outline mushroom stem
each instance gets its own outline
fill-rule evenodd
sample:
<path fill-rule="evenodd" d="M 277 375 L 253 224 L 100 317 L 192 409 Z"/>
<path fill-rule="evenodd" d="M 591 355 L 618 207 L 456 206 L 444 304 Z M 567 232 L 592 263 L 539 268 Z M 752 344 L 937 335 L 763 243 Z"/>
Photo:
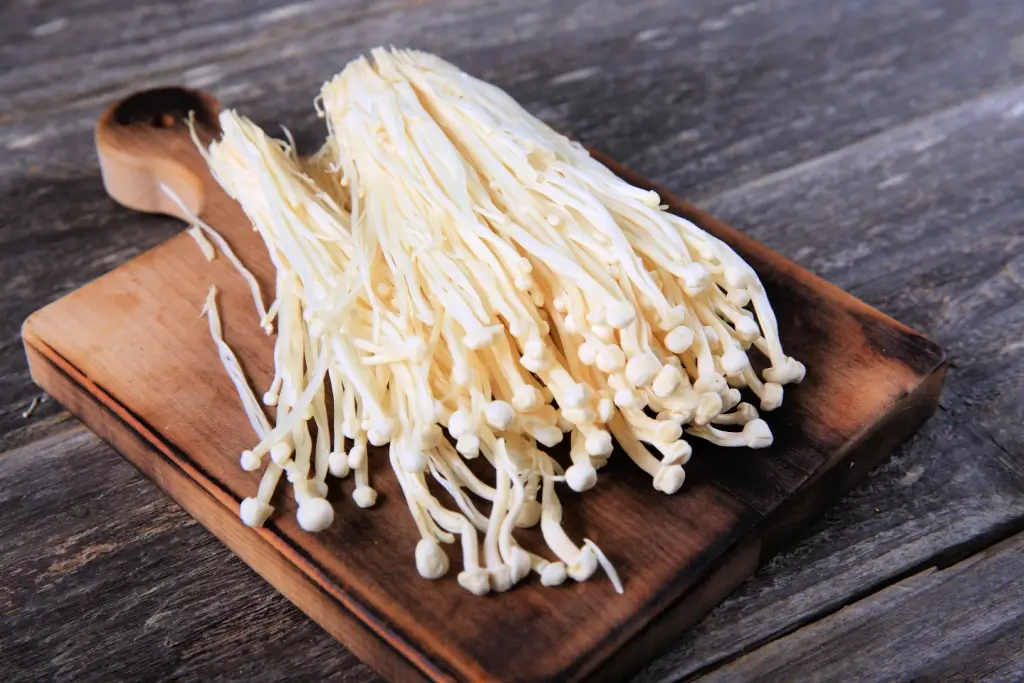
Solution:
<path fill-rule="evenodd" d="M 299 525 L 314 532 L 332 523 L 334 512 L 326 500 L 328 475 L 354 477 L 356 506 L 371 507 L 378 497 L 369 481 L 369 461 L 384 445 L 420 538 L 413 553 L 418 573 L 432 579 L 444 575 L 450 562 L 442 546 L 460 536 L 464 563 L 457 582 L 475 594 L 506 590 L 533 570 L 545 585 L 589 578 L 601 565 L 618 591 L 622 585 L 603 552 L 590 540 L 578 546 L 564 531 L 557 483 L 582 493 L 596 486 L 598 471 L 614 454 L 615 441 L 661 492 L 673 494 L 683 486 L 692 450 L 683 433 L 726 446 L 767 447 L 773 437 L 758 413 L 781 405 L 784 384 L 800 381 L 806 370 L 782 350 L 777 323 L 757 275 L 729 246 L 682 217 L 669 213 L 657 193 L 630 185 L 500 91 L 423 52 L 376 49 L 324 84 L 317 105 L 330 131 L 324 147 L 310 159 L 298 159 L 293 140 L 273 140 L 247 119 L 229 110 L 220 115 L 221 138 L 200 150 L 217 182 L 244 209 L 275 267 L 276 297 L 266 310 L 254 280 L 207 225 L 194 221 L 249 281 L 262 327 L 276 333 L 273 376 L 262 401 L 276 408 L 275 422 L 268 420 L 223 337 L 213 291 L 206 302 L 211 336 L 259 441 L 239 456 L 243 470 L 258 471 L 270 455 L 258 492 L 239 507 L 246 524 L 263 524 L 282 471 L 286 473 L 297 501 Z M 556 562 L 527 553 L 514 536 L 519 528 L 537 525 Z M 545 452 L 565 439 L 570 461 L 565 470 Z M 750 364 L 754 348 L 771 362 L 760 378 Z M 427 472 L 451 498 L 443 505 L 428 488 Z M 758 409 L 742 401 L 746 387 L 758 398 Z M 486 516 L 478 508 L 480 499 L 491 504 Z"/>

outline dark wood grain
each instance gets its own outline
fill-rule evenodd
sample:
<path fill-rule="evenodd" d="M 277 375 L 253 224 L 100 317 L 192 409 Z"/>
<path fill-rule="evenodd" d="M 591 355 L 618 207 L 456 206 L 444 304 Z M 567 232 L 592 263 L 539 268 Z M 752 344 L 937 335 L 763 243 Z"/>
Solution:
<path fill-rule="evenodd" d="M 309 104 L 323 79 L 372 44 L 391 43 L 433 50 L 496 82 L 553 123 L 595 144 L 660 183 L 698 198 L 810 158 L 1007 83 L 1024 72 L 1023 50 L 1017 38 L 1024 24 L 1024 8 L 1013 0 L 937 0 L 922 6 L 919 0 L 847 0 L 839 5 L 806 0 L 772 2 L 741 0 L 648 0 L 644 2 L 527 0 L 510 4 L 452 0 L 441 3 L 409 0 L 284 3 L 260 0 L 251 12 L 229 3 L 161 1 L 128 10 L 106 0 L 84 10 L 38 7 L 13 26 L 5 55 L 13 67 L 0 77 L 0 91 L 14 120 L 73 106 L 91 109 L 93 119 L 100 106 L 135 89 L 171 82 L 214 90 L 229 104 L 237 104 L 267 123 L 285 122 L 311 139 L 322 136 Z M 68 72 L 85 55 L 94 68 L 87 78 L 54 80 L 51 74 Z M 64 30 L 33 38 L 30 30 L 65 17 Z"/>
<path fill-rule="evenodd" d="M 353 3 L 322 15 L 324 3 L 305 3 L 275 12 L 284 2 L 261 3 L 253 12 L 259 25 L 225 3 L 12 2 L 0 23 L 0 297 L 0 451 L 25 444 L 14 461 L 20 480 L 53 491 L 50 498 L 19 497 L 0 519 L 0 537 L 47 565 L 60 560 L 62 543 L 88 526 L 90 540 L 113 548 L 56 579 L 32 567 L 5 587 L 22 608 L 0 616 L 0 630 L 43 645 L 30 660 L 0 656 L 0 679 L 108 680 L 106 667 L 123 667 L 124 679 L 245 680 L 341 680 L 355 666 L 349 656 L 108 449 L 88 437 L 66 440 L 67 414 L 45 401 L 28 421 L 20 417 L 37 391 L 28 378 L 17 330 L 28 313 L 165 239 L 180 228 L 172 219 L 126 215 L 104 197 L 92 150 L 91 127 L 102 103 L 146 84 L 185 82 L 210 87 L 267 124 L 286 122 L 307 144 L 321 134 L 309 111 L 310 92 L 347 56 L 376 42 L 405 42 L 460 55 L 554 123 L 577 133 L 813 270 L 942 342 L 954 359 L 940 411 L 900 454 L 830 510 L 804 543 L 772 562 L 642 678 L 675 681 L 827 614 L 945 556 L 972 552 L 1021 526 L 1021 429 L 1019 417 L 1024 320 L 1021 302 L 1021 118 L 1017 118 L 1024 53 L 1020 4 L 1012 1 L 636 2 L 631 9 L 592 3 L 573 13 L 562 2 L 523 3 L 522 16 L 445 0 L 394 12 L 352 14 Z M 161 579 L 125 572 L 121 558 L 137 553 L 135 530 L 159 546 Z M 102 507 L 83 505 L 67 529 L 49 513 L 65 489 Z M 933 680 L 977 660 L 979 650 L 946 642 L 951 659 Z M 162 505 L 167 524 L 149 534 L 150 504 Z M 63 458 L 64 467 L 34 467 L 46 455 Z M 188 625 L 197 618 L 207 625 L 201 638 Z M 876 661 L 874 672 L 884 680 L 887 662 Z M 121 470 L 113 489 L 103 475 Z M 254 38 L 240 47 L 229 36 Z M 61 31 L 47 24 L 68 18 Z"/>
<path fill-rule="evenodd" d="M 0 587 L 4 637 L 0 639 L 0 657 L 6 681 L 53 680 L 96 681 L 126 680 L 315 680 L 355 682 L 377 678 L 281 596 L 267 589 L 265 582 L 130 465 L 79 425 L 0 456 L 0 502 L 6 510 L 35 510 L 39 513 L 20 518 L 15 528 L 10 515 L 4 515 L 0 547 L 0 573 L 6 578 Z M 267 675 L 266 660 L 289 660 L 288 665 Z"/>
<path fill-rule="evenodd" d="M 820 521 L 809 540 L 763 569 L 642 678 L 646 681 L 672 680 L 702 671 L 829 613 L 943 557 L 959 556 L 1024 528 L 1024 431 L 1020 403 L 1024 382 L 1024 302 L 1024 200 L 1019 191 L 1024 182 L 1019 160 L 1024 151 L 1024 119 L 1019 108 L 1024 92 L 1020 87 L 997 93 L 874 138 L 815 163 L 712 199 L 709 208 L 771 246 L 789 245 L 799 261 L 895 316 L 933 335 L 948 350 L 952 364 L 938 413 L 892 462 L 873 475 Z"/>
<path fill-rule="evenodd" d="M 952 566 L 933 568 L 906 578 L 822 620 L 743 657 L 703 678 L 710 683 L 723 683 L 732 681 L 773 682 L 782 679 L 811 682 L 840 680 L 857 681 L 905 680 L 1020 681 L 1024 673 L 1024 535 L 1017 535 Z M 877 661 L 887 662 L 884 676 L 879 676 Z"/>

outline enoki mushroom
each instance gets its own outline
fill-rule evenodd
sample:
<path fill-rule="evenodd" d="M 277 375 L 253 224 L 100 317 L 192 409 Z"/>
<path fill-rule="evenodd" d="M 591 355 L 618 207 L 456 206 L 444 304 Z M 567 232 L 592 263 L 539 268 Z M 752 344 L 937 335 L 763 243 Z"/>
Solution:
<path fill-rule="evenodd" d="M 276 267 L 276 297 L 260 324 L 276 325 L 275 374 L 262 403 L 276 407 L 276 424 L 268 423 L 221 334 L 212 295 L 207 305 L 212 334 L 260 440 L 240 456 L 243 469 L 264 471 L 257 495 L 242 503 L 242 519 L 258 527 L 272 514 L 271 499 L 283 473 L 294 489 L 301 528 L 316 532 L 331 525 L 336 510 L 325 500 L 332 478 L 354 476 L 356 506 L 375 505 L 367 459 L 387 454 L 421 538 L 412 555 L 422 577 L 438 579 L 450 569 L 444 545 L 461 544 L 460 584 L 475 594 L 506 590 L 534 571 L 544 585 L 586 580 L 601 566 L 622 590 L 611 564 L 592 541 L 574 542 L 563 529 L 558 489 L 588 490 L 610 457 L 628 457 L 651 477 L 653 488 L 670 495 L 681 488 L 691 448 L 683 433 L 724 446 L 767 447 L 772 433 L 758 414 L 781 405 L 784 384 L 801 381 L 805 367 L 784 353 L 772 309 L 757 275 L 730 247 L 685 219 L 668 212 L 656 193 L 632 186 L 527 112 L 502 91 L 422 52 L 377 50 L 324 85 L 317 104 L 330 129 L 326 144 L 310 161 L 299 160 L 291 143 L 269 138 L 249 120 L 229 110 L 221 115 L 222 138 L 203 151 L 216 180 L 246 211 Z M 517 529 L 538 526 L 552 557 L 541 557 L 518 545 Z M 495 474 L 484 482 L 466 463 L 482 456 Z M 768 364 L 759 376 L 749 360 L 756 353 Z M 563 442 L 568 446 L 564 463 L 549 450 Z M 755 396 L 759 407 L 742 401 L 741 388 Z M 444 502 L 434 495 L 431 479 L 447 493 Z"/>

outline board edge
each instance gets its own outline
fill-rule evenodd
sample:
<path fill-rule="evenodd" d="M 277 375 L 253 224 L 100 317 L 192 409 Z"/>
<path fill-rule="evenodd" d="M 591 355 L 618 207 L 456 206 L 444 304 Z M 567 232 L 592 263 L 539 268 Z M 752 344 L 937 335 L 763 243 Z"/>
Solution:
<path fill-rule="evenodd" d="M 225 545 L 229 550 L 359 659 L 389 680 L 447 683 L 463 679 L 449 672 L 420 648 L 402 639 L 383 618 L 351 596 L 344 603 L 334 593 L 343 591 L 334 580 L 328 580 L 330 587 L 315 578 L 322 571 L 282 538 L 275 544 L 269 536 L 276 536 L 271 526 L 258 530 L 246 526 L 233 509 L 178 463 L 169 457 L 107 404 L 105 400 L 81 381 L 84 377 L 74 367 L 31 332 L 31 315 L 23 327 L 23 340 L 31 376 L 36 384 L 54 398 L 87 427 Z M 264 562 L 271 564 L 279 576 L 268 576 Z M 402 677 L 395 680 L 391 675 L 400 672 Z M 359 606 L 354 611 L 346 602 Z"/>

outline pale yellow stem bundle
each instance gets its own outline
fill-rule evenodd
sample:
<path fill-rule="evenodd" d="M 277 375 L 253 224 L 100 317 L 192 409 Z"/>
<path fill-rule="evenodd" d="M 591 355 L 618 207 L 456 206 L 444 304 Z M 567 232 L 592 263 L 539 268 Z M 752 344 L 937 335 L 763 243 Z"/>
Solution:
<path fill-rule="evenodd" d="M 463 566 L 457 581 L 475 594 L 507 589 L 533 571 L 548 585 L 588 578 L 602 565 L 621 588 L 610 564 L 592 540 L 578 545 L 562 530 L 557 484 L 583 491 L 593 486 L 616 443 L 667 494 L 680 489 L 691 450 L 683 432 L 726 446 L 770 446 L 771 432 L 753 405 L 741 401 L 740 388 L 749 388 L 765 411 L 779 407 L 783 384 L 801 380 L 804 367 L 783 353 L 774 316 L 757 275 L 729 247 L 692 223 L 665 211 L 657 194 L 631 186 L 532 116 L 497 88 L 473 79 L 435 57 L 416 52 L 375 50 L 372 60 L 358 59 L 324 87 L 320 99 L 331 136 L 312 160 L 300 163 L 289 144 L 269 139 L 252 123 L 230 111 L 220 117 L 224 136 L 206 152 L 214 177 L 245 208 L 277 268 L 277 295 L 264 324 L 276 315 L 275 378 L 263 402 L 277 407 L 276 423 L 242 459 L 245 469 L 257 469 L 267 453 L 272 461 L 256 500 L 262 513 L 282 469 L 295 487 L 301 526 L 314 531 L 330 525 L 334 513 L 326 501 L 327 475 L 356 477 L 355 503 L 364 508 L 376 502 L 368 477 L 369 446 L 388 446 L 392 465 L 421 538 L 414 554 L 419 574 L 439 578 L 450 566 L 441 545 L 461 541 Z M 515 539 L 516 529 L 538 525 L 555 561 L 526 552 Z M 483 456 L 496 472 L 493 485 L 477 479 L 464 461 Z M 451 497 L 448 505 L 431 494 L 427 476 L 438 481 Z M 759 378 L 749 362 L 753 348 L 770 366 Z M 564 469 L 545 449 L 568 442 Z M 475 507 L 474 497 L 491 504 L 486 516 Z"/>

